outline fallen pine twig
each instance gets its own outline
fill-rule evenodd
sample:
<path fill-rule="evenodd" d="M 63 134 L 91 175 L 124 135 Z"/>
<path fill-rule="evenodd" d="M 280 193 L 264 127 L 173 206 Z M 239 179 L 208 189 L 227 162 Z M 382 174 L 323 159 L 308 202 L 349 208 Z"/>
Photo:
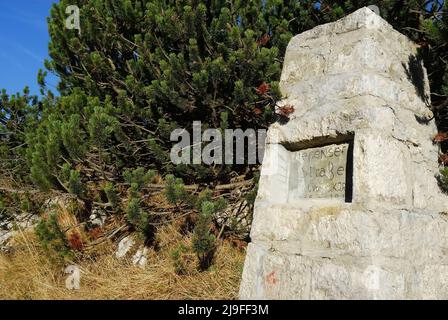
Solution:
<path fill-rule="evenodd" d="M 20 190 L 3 187 L 0 186 L 0 191 L 9 193 L 26 194 L 35 194 L 40 192 L 40 191 L 35 189 L 27 190 Z"/>
<path fill-rule="evenodd" d="M 246 181 L 237 182 L 229 184 L 225 184 L 216 186 L 215 189 L 216 190 L 224 190 L 233 189 L 253 184 L 253 180 L 244 180 Z"/>

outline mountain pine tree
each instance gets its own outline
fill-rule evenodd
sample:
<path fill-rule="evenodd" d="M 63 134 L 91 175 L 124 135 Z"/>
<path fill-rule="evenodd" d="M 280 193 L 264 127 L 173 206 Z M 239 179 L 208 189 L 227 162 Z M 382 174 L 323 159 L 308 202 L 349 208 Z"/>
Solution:
<path fill-rule="evenodd" d="M 231 171 L 246 172 L 245 166 L 220 166 L 216 167 L 173 165 L 169 159 L 169 152 L 173 144 L 169 138 L 173 128 L 185 128 L 191 131 L 192 121 L 200 120 L 204 128 L 263 128 L 275 120 L 274 105 L 279 98 L 278 85 L 284 53 L 291 37 L 324 22 L 333 21 L 365 5 L 376 4 L 371 1 L 291 1 L 269 0 L 236 1 L 214 0 L 118 0 L 74 1 L 62 0 L 53 6 L 49 20 L 50 43 L 49 50 L 51 60 L 46 62 L 46 67 L 60 77 L 59 89 L 62 96 L 43 119 L 36 135 L 30 139 L 28 157 L 31 164 L 33 181 L 46 188 L 62 188 L 65 183 L 60 177 L 61 164 L 66 162 L 86 168 L 81 175 L 82 179 L 91 170 L 89 179 L 121 180 L 120 172 L 130 168 L 141 167 L 155 169 L 163 173 L 173 173 L 183 178 L 185 182 L 208 181 L 227 181 Z M 377 1 L 383 16 L 398 29 L 418 41 L 425 41 L 425 22 L 431 15 L 420 1 Z M 65 29 L 65 8 L 73 3 L 80 7 L 81 31 Z M 441 59 L 430 63 L 434 70 L 440 69 Z M 444 86 L 436 81 L 444 77 L 433 79 L 436 89 Z"/>
<path fill-rule="evenodd" d="M 66 162 L 81 169 L 81 179 L 117 181 L 123 179 L 120 173 L 130 168 L 143 167 L 181 176 L 186 182 L 228 180 L 230 171 L 245 172 L 244 166 L 235 167 L 175 166 L 169 161 L 169 152 L 173 144 L 170 140 L 170 132 L 176 128 L 191 129 L 193 120 L 201 120 L 204 128 L 262 128 L 274 120 L 274 103 L 279 99 L 278 84 L 284 52 L 292 35 L 318 24 L 319 11 L 314 8 L 311 1 L 192 1 L 162 1 L 124 0 L 70 1 L 63 0 L 53 6 L 49 20 L 50 43 L 49 50 L 51 60 L 46 62 L 47 68 L 61 78 L 59 86 L 62 97 L 45 113 L 35 135 L 30 137 L 28 154 L 33 180 L 43 188 L 66 189 L 60 167 Z M 65 29 L 65 7 L 70 4 L 76 4 L 80 7 L 81 31 Z M 256 89 L 263 85 L 267 88 L 262 94 Z"/>
<path fill-rule="evenodd" d="M 19 182 L 26 181 L 28 172 L 25 159 L 26 147 L 26 134 L 33 130 L 37 123 L 42 106 L 39 102 L 37 97 L 29 94 L 28 88 L 25 88 L 22 95 L 21 93 L 9 96 L 4 89 L 0 95 L 0 180 L 6 179 L 10 182 L 14 181 Z"/>
<path fill-rule="evenodd" d="M 128 219 L 136 225 L 140 225 L 139 196 L 142 182 L 140 176 L 153 169 L 164 175 L 173 174 L 187 183 L 229 182 L 233 172 L 238 174 L 251 172 L 246 165 L 231 166 L 175 165 L 170 162 L 169 153 L 171 148 L 170 133 L 175 128 L 191 129 L 193 121 L 201 121 L 204 128 L 264 128 L 276 119 L 273 108 L 280 97 L 278 86 L 285 50 L 292 36 L 324 23 L 336 20 L 366 5 L 378 5 L 382 16 L 397 29 L 421 45 L 421 55 L 428 69 L 439 128 L 448 132 L 447 109 L 448 103 L 447 46 L 447 28 L 446 3 L 443 9 L 434 1 L 386 1 L 207 0 L 60 0 L 51 10 L 48 22 L 50 37 L 49 50 L 50 60 L 45 63 L 48 70 L 60 77 L 58 98 L 45 87 L 45 72 L 39 71 L 38 81 L 45 96 L 40 101 L 28 94 L 9 96 L 4 92 L 0 98 L 0 169 L 2 175 L 23 179 L 29 178 L 43 190 L 55 189 L 72 193 L 83 199 L 97 197 L 100 192 L 109 205 L 119 202 L 117 192 L 129 195 Z M 77 5 L 80 9 L 81 31 L 65 29 L 67 5 Z M 127 192 L 114 186 L 128 184 Z M 169 176 L 168 182 L 177 182 L 174 177 Z"/>

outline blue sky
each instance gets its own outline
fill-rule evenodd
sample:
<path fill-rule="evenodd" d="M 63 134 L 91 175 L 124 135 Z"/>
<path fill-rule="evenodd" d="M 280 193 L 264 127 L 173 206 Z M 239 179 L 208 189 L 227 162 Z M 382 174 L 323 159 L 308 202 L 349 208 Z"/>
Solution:
<path fill-rule="evenodd" d="M 55 0 L 0 0 L 0 89 L 5 88 L 10 94 L 22 91 L 25 86 L 29 86 L 32 94 L 39 94 L 39 89 L 37 82 L 37 73 L 40 68 L 44 69 L 43 64 L 44 59 L 48 57 L 48 43 L 49 39 L 47 29 L 46 18 L 49 14 L 51 5 Z M 50 89 L 54 92 L 57 90 L 50 85 L 57 86 L 57 78 L 49 75 L 47 79 Z"/>

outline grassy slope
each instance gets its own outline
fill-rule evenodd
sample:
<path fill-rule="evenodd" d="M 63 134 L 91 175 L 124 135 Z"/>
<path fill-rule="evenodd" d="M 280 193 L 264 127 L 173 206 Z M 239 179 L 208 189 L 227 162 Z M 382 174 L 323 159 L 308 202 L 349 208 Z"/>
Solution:
<path fill-rule="evenodd" d="M 201 273 L 197 272 L 194 267 L 195 261 L 191 262 L 191 274 L 180 276 L 175 273 L 170 253 L 177 246 L 181 243 L 188 245 L 190 237 L 181 235 L 174 224 L 163 228 L 158 232 L 159 248 L 156 252 L 151 249 L 147 266 L 143 269 L 133 266 L 129 259 L 119 260 L 114 257 L 115 244 L 109 243 L 98 249 L 87 258 L 76 258 L 77 264 L 82 269 L 81 282 L 81 288 L 78 292 L 65 289 L 64 263 L 52 261 L 42 250 L 37 243 L 33 233 L 23 233 L 15 239 L 15 252 L 7 256 L 0 254 L 0 299 L 233 299 L 237 298 L 243 263 L 245 254 L 244 250 L 233 247 L 229 242 L 223 242 L 219 247 L 215 264 L 209 271 Z"/>

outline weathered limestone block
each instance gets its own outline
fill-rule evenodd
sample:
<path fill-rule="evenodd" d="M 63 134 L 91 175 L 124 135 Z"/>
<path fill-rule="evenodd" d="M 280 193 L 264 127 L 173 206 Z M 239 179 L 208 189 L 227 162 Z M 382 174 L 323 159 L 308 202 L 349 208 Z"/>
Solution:
<path fill-rule="evenodd" d="M 39 216 L 28 213 L 21 213 L 4 221 L 0 221 L 0 252 L 8 252 L 11 248 L 13 241 L 12 241 L 17 234 L 24 231 L 33 229 L 37 225 L 40 220 Z"/>
<path fill-rule="evenodd" d="M 437 133 L 434 121 L 421 122 L 432 117 L 429 108 L 429 87 L 425 68 L 419 58 L 417 46 L 369 9 L 364 8 L 336 22 L 317 27 L 293 38 L 288 46 L 280 86 L 285 98 L 280 104 L 291 104 L 296 108 L 287 124 L 273 124 L 269 130 L 251 234 L 239 297 L 248 299 L 448 299 L 448 216 L 442 213 L 448 209 L 448 197 L 440 191 L 435 176 L 438 172 L 438 151 L 431 138 Z"/>

